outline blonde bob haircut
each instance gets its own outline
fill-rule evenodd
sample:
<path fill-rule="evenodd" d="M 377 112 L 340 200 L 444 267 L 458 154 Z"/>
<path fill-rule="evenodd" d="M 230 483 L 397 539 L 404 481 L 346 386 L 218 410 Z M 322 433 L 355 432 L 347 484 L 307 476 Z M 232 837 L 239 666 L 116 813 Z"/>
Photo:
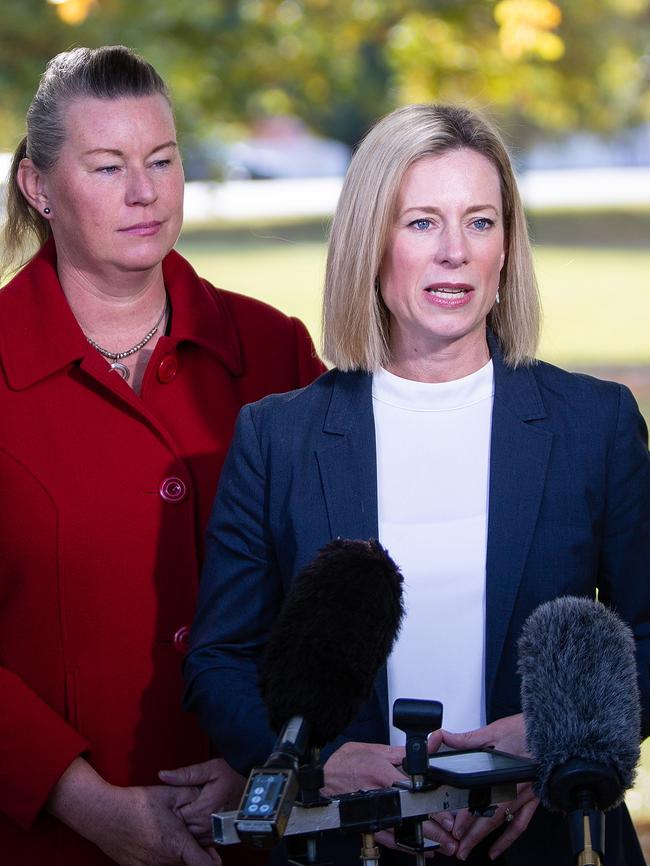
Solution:
<path fill-rule="evenodd" d="M 390 358 L 389 314 L 380 293 L 378 276 L 395 216 L 398 195 L 406 171 L 412 164 L 425 157 L 463 148 L 472 149 L 490 160 L 499 173 L 503 204 L 506 256 L 499 287 L 500 304 L 495 304 L 488 316 L 488 324 L 498 339 L 506 364 L 513 367 L 531 362 L 534 358 L 539 336 L 541 313 L 526 221 L 509 155 L 500 135 L 484 118 L 464 107 L 438 104 L 417 104 L 398 109 L 380 120 L 368 133 L 357 149 L 346 176 L 331 230 L 326 271 L 323 310 L 323 347 L 326 358 L 340 369 L 374 371 L 388 363 Z"/>

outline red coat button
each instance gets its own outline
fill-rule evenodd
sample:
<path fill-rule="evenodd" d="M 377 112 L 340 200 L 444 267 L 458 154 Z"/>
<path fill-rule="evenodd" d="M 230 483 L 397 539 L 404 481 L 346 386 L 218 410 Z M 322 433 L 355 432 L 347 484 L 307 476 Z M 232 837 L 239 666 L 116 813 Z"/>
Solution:
<path fill-rule="evenodd" d="M 175 633 L 173 639 L 174 648 L 179 652 L 183 654 L 187 652 L 189 645 L 190 628 L 187 626 L 181 626 Z"/>
<path fill-rule="evenodd" d="M 166 355 L 161 361 L 158 367 L 157 375 L 160 382 L 166 384 L 172 381 L 176 376 L 178 369 L 178 361 L 176 355 Z"/>
<path fill-rule="evenodd" d="M 186 483 L 181 479 L 177 477 L 170 477 L 163 480 L 160 486 L 159 491 L 161 498 L 167 502 L 176 504 L 181 502 L 188 496 L 188 489 Z"/>

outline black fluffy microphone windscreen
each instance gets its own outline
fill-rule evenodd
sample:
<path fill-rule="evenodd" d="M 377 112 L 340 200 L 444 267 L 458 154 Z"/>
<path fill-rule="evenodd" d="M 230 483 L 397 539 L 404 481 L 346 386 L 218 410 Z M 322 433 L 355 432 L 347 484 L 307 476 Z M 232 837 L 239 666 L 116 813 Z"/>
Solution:
<path fill-rule="evenodd" d="M 615 613 L 600 603 L 586 598 L 562 597 L 542 605 L 533 612 L 525 623 L 519 642 L 519 672 L 522 678 L 521 692 L 528 750 L 540 764 L 536 792 L 545 807 L 557 811 L 559 807 L 549 785 L 554 772 L 572 759 L 582 759 L 615 770 L 620 783 L 612 792 L 611 801 L 600 805 L 602 810 L 618 805 L 626 789 L 631 786 L 640 752 L 640 705 L 634 639 L 631 630 Z"/>
<path fill-rule="evenodd" d="M 272 727 L 278 732 L 287 720 L 296 715 L 304 717 L 310 725 L 310 745 L 321 747 L 341 733 L 354 718 L 370 695 L 375 677 L 391 650 L 403 617 L 402 577 L 396 565 L 377 541 L 352 541 L 339 539 L 331 542 L 320 551 L 319 555 L 296 576 L 271 633 L 261 665 L 261 689 Z"/>

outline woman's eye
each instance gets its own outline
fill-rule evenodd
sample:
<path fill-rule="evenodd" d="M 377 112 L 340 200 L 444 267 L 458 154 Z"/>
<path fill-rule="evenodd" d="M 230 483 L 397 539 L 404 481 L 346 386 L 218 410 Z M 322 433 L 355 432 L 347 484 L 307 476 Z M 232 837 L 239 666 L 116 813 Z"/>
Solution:
<path fill-rule="evenodd" d="M 158 168 L 165 168 L 169 165 L 171 164 L 171 159 L 160 159 L 162 160 L 157 160 L 153 163 L 153 167 Z"/>
<path fill-rule="evenodd" d="M 110 166 L 103 166 L 98 168 L 97 173 L 112 174 L 119 170 L 119 166 L 112 165 Z"/>
<path fill-rule="evenodd" d="M 411 222 L 410 225 L 419 231 L 425 231 L 431 227 L 432 223 L 431 219 L 425 218 L 420 218 Z"/>
<path fill-rule="evenodd" d="M 473 227 L 479 230 L 479 231 L 483 231 L 494 225 L 494 221 L 490 219 L 485 217 L 477 218 L 472 222 Z"/>

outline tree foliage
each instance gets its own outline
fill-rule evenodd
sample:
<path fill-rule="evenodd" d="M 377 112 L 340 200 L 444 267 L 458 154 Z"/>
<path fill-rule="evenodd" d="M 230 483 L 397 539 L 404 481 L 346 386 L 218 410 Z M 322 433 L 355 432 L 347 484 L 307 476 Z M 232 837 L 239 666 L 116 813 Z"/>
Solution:
<path fill-rule="evenodd" d="M 491 107 L 518 142 L 541 130 L 556 132 L 580 126 L 605 131 L 650 118 L 650 0 L 346 0 L 177 0 L 165 3 L 154 0 L 67 0 L 54 4 L 39 0 L 5 4 L 0 41 L 0 83 L 4 98 L 0 113 L 0 147 L 12 146 L 22 126 L 24 112 L 48 57 L 75 44 L 127 43 L 150 59 L 172 86 L 180 125 L 199 133 L 220 121 L 246 123 L 269 113 L 296 113 L 317 131 L 354 144 L 376 117 L 405 102 L 439 100 Z"/>

